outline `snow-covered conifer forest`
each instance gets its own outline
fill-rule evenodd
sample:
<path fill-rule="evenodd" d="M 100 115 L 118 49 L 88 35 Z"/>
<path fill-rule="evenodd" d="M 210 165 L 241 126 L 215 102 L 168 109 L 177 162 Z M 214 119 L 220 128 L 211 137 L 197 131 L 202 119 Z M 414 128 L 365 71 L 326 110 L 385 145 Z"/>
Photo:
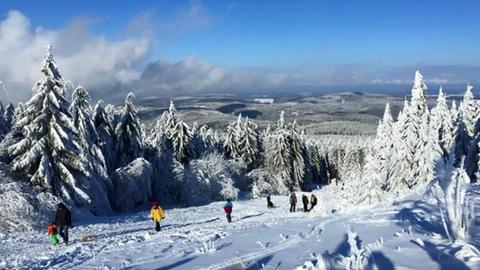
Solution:
<path fill-rule="evenodd" d="M 70 90 L 50 46 L 39 70 L 39 80 L 33 85 L 31 98 L 23 104 L 0 106 L 1 167 L 0 194 L 0 268 L 42 268 L 91 267 L 145 269 L 200 269 L 375 269 L 411 268 L 422 269 L 464 269 L 480 267 L 480 189 L 476 183 L 480 177 L 480 101 L 474 99 L 473 86 L 467 84 L 464 97 L 458 105 L 448 98 L 447 90 L 439 88 L 436 104 L 427 103 L 427 86 L 420 72 L 415 72 L 411 94 L 397 115 L 387 102 L 374 136 L 314 136 L 311 130 L 280 112 L 276 123 L 260 128 L 253 119 L 241 114 L 225 128 L 212 127 L 183 120 L 173 101 L 155 122 L 141 121 L 134 91 L 128 94 L 121 106 L 106 104 L 101 100 L 93 104 L 87 89 L 80 85 Z M 79 227 L 72 230 L 79 237 L 87 234 L 97 238 L 94 242 L 74 242 L 65 249 L 59 247 L 44 254 L 28 254 L 41 251 L 46 226 L 59 202 L 65 203 L 72 211 Z M 150 222 L 143 214 L 153 200 L 166 208 L 166 226 L 161 237 L 149 232 Z M 317 194 L 320 205 L 308 213 L 288 213 L 288 194 Z M 234 200 L 237 219 L 231 226 L 224 221 L 221 202 L 227 199 Z M 127 250 L 152 250 L 156 241 L 159 257 L 139 255 L 124 260 L 121 254 Z M 268 212 L 263 198 L 271 194 L 277 207 Z M 333 248 L 344 238 L 347 250 Z M 416 259 L 410 258 L 419 252 L 424 252 Z"/>

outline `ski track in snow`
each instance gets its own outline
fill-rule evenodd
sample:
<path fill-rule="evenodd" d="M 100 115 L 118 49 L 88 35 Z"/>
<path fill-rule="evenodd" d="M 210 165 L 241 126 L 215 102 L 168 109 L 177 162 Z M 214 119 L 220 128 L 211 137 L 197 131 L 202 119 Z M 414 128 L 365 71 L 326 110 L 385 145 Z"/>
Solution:
<path fill-rule="evenodd" d="M 11 269 L 209 269 L 292 269 L 314 259 L 319 254 L 345 254 L 344 235 L 346 225 L 350 223 L 362 241 L 362 245 L 376 243 L 372 259 L 381 266 L 395 265 L 396 269 L 442 269 L 443 264 L 453 266 L 459 269 L 480 269 L 480 264 L 461 262 L 442 254 L 441 247 L 446 244 L 446 239 L 432 222 L 435 218 L 435 208 L 421 201 L 407 200 L 391 205 L 380 205 L 370 209 L 325 215 L 331 209 L 318 209 L 311 213 L 288 213 L 288 197 L 274 196 L 274 202 L 282 207 L 266 210 L 266 202 L 262 199 L 235 202 L 233 222 L 227 224 L 222 208 L 224 203 L 218 202 L 204 206 L 167 210 L 161 233 L 154 232 L 154 223 L 148 219 L 148 210 L 121 216 L 100 217 L 89 224 L 85 221 L 71 230 L 71 244 L 50 247 L 47 232 L 34 232 L 22 234 L 0 235 L 0 268 Z M 95 241 L 83 242 L 78 240 L 87 235 L 92 235 Z M 382 244 L 377 243 L 381 236 Z M 480 205 L 477 199 L 476 208 Z"/>

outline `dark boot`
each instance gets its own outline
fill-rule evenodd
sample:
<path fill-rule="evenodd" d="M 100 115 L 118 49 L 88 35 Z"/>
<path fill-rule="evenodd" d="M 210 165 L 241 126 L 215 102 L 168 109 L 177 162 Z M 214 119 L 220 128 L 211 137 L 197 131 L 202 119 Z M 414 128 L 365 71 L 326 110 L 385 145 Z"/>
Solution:
<path fill-rule="evenodd" d="M 161 231 L 161 229 L 160 222 L 156 221 L 156 224 L 155 229 L 157 232 Z"/>

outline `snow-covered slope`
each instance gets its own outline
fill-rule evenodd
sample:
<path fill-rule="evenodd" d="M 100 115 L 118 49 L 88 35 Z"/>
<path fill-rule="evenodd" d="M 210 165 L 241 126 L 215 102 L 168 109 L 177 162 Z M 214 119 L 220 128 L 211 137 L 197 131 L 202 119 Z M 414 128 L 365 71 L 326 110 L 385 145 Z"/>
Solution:
<path fill-rule="evenodd" d="M 233 223 L 227 223 L 222 209 L 223 203 L 217 202 L 204 206 L 179 209 L 168 209 L 161 233 L 156 233 L 152 222 L 148 218 L 148 211 L 144 211 L 111 217 L 98 217 L 94 220 L 79 220 L 71 231 L 74 241 L 67 246 L 50 247 L 47 232 L 0 234 L 0 268 L 20 269 L 295 269 L 344 269 L 350 247 L 344 234 L 349 225 L 358 236 L 359 245 L 368 257 L 368 269 L 480 269 L 480 256 L 472 252 L 459 252 L 458 246 L 449 244 L 444 233 L 436 205 L 427 203 L 415 194 L 400 201 L 377 205 L 372 208 L 344 213 L 333 211 L 330 203 L 320 201 L 319 210 L 308 213 L 288 213 L 288 198 L 284 196 L 274 196 L 273 201 L 279 208 L 267 209 L 265 199 L 246 200 L 234 202 Z M 93 241 L 81 242 L 85 236 L 93 236 Z"/>

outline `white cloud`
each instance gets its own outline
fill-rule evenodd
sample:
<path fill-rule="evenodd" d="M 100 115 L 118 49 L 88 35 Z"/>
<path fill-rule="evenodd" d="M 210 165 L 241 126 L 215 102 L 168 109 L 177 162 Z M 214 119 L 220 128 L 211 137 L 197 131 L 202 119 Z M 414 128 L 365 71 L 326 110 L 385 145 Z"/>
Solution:
<path fill-rule="evenodd" d="M 46 29 L 39 27 L 32 29 L 29 19 L 18 11 L 10 11 L 5 19 L 0 22 L 0 69 L 0 79 L 5 81 L 11 93 L 16 93 L 11 98 L 16 99 L 26 99 L 31 93 L 30 88 L 41 76 L 40 65 L 46 51 L 47 44 L 53 44 L 55 59 L 64 77 L 75 83 L 80 83 L 94 91 L 120 83 L 127 83 L 138 78 L 141 74 L 136 67 L 147 59 L 151 39 L 145 38 L 127 38 L 116 41 L 110 41 L 102 36 L 95 36 L 88 31 L 92 21 L 88 18 L 79 18 L 72 20 L 64 29 Z"/>

